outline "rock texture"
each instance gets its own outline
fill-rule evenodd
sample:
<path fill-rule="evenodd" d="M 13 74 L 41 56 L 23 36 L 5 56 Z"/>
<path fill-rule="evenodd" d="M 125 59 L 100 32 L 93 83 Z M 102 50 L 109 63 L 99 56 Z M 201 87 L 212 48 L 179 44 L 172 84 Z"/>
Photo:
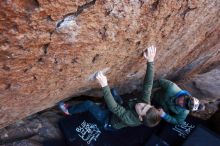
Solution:
<path fill-rule="evenodd" d="M 63 139 L 63 135 L 59 128 L 58 121 L 59 120 L 63 117 L 61 113 L 55 109 L 50 109 L 49 111 L 45 111 L 41 113 L 35 114 L 24 119 L 16 122 L 13 124 L 4 128 L 0 129 L 0 145 L 3 146 L 43 146 L 48 144 L 52 142 L 53 140 L 53 145 L 55 144 L 61 146 L 66 145 Z"/>
<path fill-rule="evenodd" d="M 158 49 L 155 66 L 156 72 L 156 78 L 163 77 L 179 80 L 188 80 L 193 79 L 197 75 L 208 72 L 214 69 L 219 65 L 220 59 L 220 55 L 219 51 L 220 45 L 219 41 L 220 23 L 219 18 L 220 0 L 171 0 L 167 1 L 163 0 L 78 0 L 0 0 L 0 118 L 0 128 L 4 127 L 9 124 L 17 120 L 52 106 L 59 101 L 66 98 L 86 94 L 95 93 L 99 87 L 92 79 L 94 74 L 97 70 L 104 70 L 107 74 L 110 85 L 119 88 L 121 93 L 128 93 L 136 89 L 140 89 L 146 66 L 141 54 L 143 49 L 152 44 L 156 45 Z M 212 90 L 206 90 L 207 98 L 214 95 L 216 99 L 219 98 L 219 90 L 217 95 Z M 201 75 L 197 81 L 200 85 L 203 79 L 203 75 Z M 208 86 L 210 82 L 204 82 Z M 189 82 L 181 82 L 184 84 Z"/>

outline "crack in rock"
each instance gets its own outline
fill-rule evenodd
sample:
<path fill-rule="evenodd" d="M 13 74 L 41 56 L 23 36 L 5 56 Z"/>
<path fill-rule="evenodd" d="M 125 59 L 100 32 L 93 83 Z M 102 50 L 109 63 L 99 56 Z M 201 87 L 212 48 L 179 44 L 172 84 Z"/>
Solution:
<path fill-rule="evenodd" d="M 94 0 L 92 1 L 87 3 L 81 6 L 79 6 L 76 12 L 69 13 L 64 16 L 62 20 L 58 22 L 56 26 L 57 28 L 62 27 L 62 24 L 66 22 L 64 21 L 70 21 L 74 19 L 76 17 L 80 15 L 83 11 L 83 10 L 88 8 L 95 4 L 96 0 Z"/>
<path fill-rule="evenodd" d="M 186 7 L 186 9 L 179 15 L 181 16 L 184 21 L 185 19 L 185 17 L 187 13 L 195 9 L 197 9 L 197 7 L 191 8 L 189 5 L 189 0 L 185 1 L 187 2 Z"/>
<path fill-rule="evenodd" d="M 76 37 L 79 33 L 81 27 L 77 24 L 74 14 L 73 16 L 71 15 L 66 17 L 62 20 L 61 19 L 61 23 L 59 23 L 59 27 L 56 28 L 55 31 L 60 34 L 65 34 L 61 36 L 64 41 L 70 43 L 74 43 L 76 41 Z"/>
<path fill-rule="evenodd" d="M 191 11 L 195 9 L 197 9 L 195 8 L 197 7 L 193 8 L 188 7 L 183 11 L 184 12 L 179 15 L 184 19 L 185 19 L 186 14 Z"/>
<path fill-rule="evenodd" d="M 55 31 L 58 33 L 65 34 L 63 37 L 64 40 L 69 43 L 74 43 L 79 32 L 81 27 L 77 24 L 76 17 L 80 15 L 84 10 L 94 5 L 96 1 L 97 0 L 92 0 L 92 1 L 87 3 L 83 5 L 78 7 L 77 11 L 72 13 L 67 14 L 64 16 L 62 17 L 64 18 L 57 23 Z"/>

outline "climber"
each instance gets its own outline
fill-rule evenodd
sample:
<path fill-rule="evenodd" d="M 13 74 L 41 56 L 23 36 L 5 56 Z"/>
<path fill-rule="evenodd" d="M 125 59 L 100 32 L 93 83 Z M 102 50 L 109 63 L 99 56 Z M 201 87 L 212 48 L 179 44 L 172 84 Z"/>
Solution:
<path fill-rule="evenodd" d="M 143 52 L 144 57 L 147 61 L 147 69 L 144 81 L 143 93 L 143 97 L 139 99 L 133 99 L 127 102 L 125 106 L 117 103 L 111 93 L 110 89 L 108 85 L 106 76 L 102 72 L 98 72 L 96 75 L 97 80 L 101 86 L 104 94 L 104 99 L 107 105 L 108 109 L 104 108 L 104 109 L 97 105 L 91 101 L 85 101 L 78 104 L 78 105 L 67 108 L 66 104 L 62 103 L 59 104 L 60 109 L 68 115 L 76 114 L 77 113 L 89 111 L 103 126 L 105 130 L 114 130 L 129 126 L 131 127 L 136 126 L 143 124 L 149 127 L 154 127 L 159 123 L 161 119 L 160 114 L 161 116 L 161 110 L 156 109 L 155 107 L 150 104 L 150 100 L 151 92 L 153 84 L 154 70 L 154 60 L 156 53 L 156 49 L 153 45 Z"/>
<path fill-rule="evenodd" d="M 159 89 L 152 93 L 152 97 L 151 97 L 153 106 L 154 105 L 158 108 L 162 108 L 161 111 L 161 117 L 166 121 L 173 124 L 182 124 L 186 118 L 190 111 L 195 111 L 204 110 L 205 106 L 201 103 L 200 103 L 198 99 L 192 96 L 188 91 L 180 89 L 176 84 L 168 80 L 164 79 L 158 79 L 160 80 L 155 80 L 153 84 L 153 89 L 158 88 L 160 88 Z"/>

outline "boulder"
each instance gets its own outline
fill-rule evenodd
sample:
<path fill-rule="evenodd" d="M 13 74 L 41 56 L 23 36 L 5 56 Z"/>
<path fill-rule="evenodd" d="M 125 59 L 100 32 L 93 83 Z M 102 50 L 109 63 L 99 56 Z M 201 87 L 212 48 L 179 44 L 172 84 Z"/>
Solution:
<path fill-rule="evenodd" d="M 108 0 L 104 1 L 100 0 L 83 0 L 79 1 L 65 0 L 0 0 L 0 118 L 0 128 L 4 127 L 16 121 L 37 112 L 53 106 L 58 102 L 64 99 L 81 95 L 90 95 L 101 90 L 99 86 L 93 79 L 95 72 L 102 69 L 106 74 L 108 78 L 110 86 L 118 88 L 121 94 L 129 93 L 135 90 L 140 90 L 146 68 L 146 62 L 142 56 L 143 50 L 150 45 L 154 45 L 158 48 L 155 63 L 155 78 L 163 77 L 183 79 L 182 78 L 192 79 L 193 75 L 215 68 L 219 63 L 219 31 L 220 25 L 219 12 L 220 4 L 219 0 L 171 0 L 167 1 L 157 0 Z"/>

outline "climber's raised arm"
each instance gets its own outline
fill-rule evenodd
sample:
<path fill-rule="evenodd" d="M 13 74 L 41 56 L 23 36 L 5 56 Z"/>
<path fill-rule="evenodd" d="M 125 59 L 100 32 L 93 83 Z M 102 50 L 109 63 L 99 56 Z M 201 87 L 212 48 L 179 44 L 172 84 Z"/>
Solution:
<path fill-rule="evenodd" d="M 104 97 L 104 99 L 106 103 L 109 110 L 116 115 L 122 120 L 126 119 L 127 116 L 130 116 L 126 114 L 126 109 L 122 106 L 117 103 L 112 95 L 110 91 L 110 89 L 108 85 L 107 78 L 100 70 L 98 73 L 97 71 L 96 78 L 100 85 L 101 85 Z"/>
<path fill-rule="evenodd" d="M 144 79 L 143 90 L 143 95 L 142 100 L 145 102 L 150 104 L 150 100 L 151 92 L 153 84 L 154 74 L 154 60 L 156 53 L 156 47 L 152 46 L 148 48 L 146 48 L 148 49 L 144 51 L 144 58 L 146 59 L 147 63 L 147 67 L 146 74 Z"/>

